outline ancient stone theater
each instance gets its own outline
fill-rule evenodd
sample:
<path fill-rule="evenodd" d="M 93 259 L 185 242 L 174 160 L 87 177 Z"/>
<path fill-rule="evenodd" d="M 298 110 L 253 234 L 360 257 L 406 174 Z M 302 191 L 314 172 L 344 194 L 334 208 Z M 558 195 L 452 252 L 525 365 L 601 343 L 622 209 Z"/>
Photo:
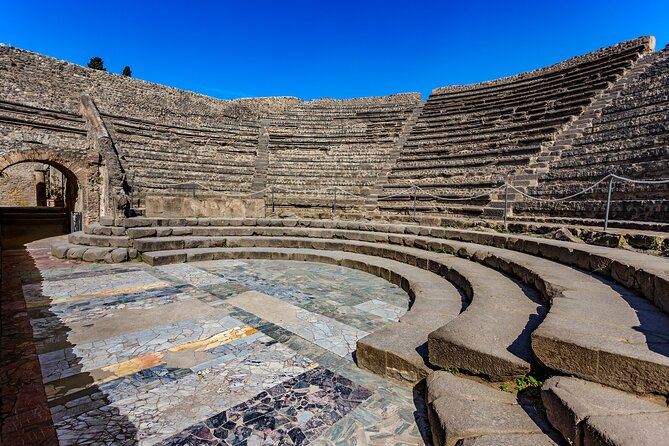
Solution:
<path fill-rule="evenodd" d="M 88 68 L 9 46 L 0 46 L 0 207 L 2 250 L 1 348 L 2 445 L 368 445 L 525 446 L 561 445 L 660 446 L 669 443 L 669 49 L 656 50 L 654 37 L 639 37 L 537 70 L 477 84 L 435 88 L 425 101 L 416 93 L 342 100 L 281 97 L 222 100 Z"/>

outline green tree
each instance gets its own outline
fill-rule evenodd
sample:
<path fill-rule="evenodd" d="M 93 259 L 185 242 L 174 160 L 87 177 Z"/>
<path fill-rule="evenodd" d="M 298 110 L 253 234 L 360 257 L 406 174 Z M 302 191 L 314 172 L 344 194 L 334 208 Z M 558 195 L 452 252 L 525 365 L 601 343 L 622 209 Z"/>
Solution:
<path fill-rule="evenodd" d="M 129 66 L 125 66 L 122 72 L 122 75 L 125 76 L 130 77 L 132 76 L 132 72 Z"/>
<path fill-rule="evenodd" d="M 104 71 L 106 71 L 106 68 L 104 68 L 104 64 L 102 59 L 99 57 L 92 57 L 89 62 L 88 64 L 88 68 Z"/>

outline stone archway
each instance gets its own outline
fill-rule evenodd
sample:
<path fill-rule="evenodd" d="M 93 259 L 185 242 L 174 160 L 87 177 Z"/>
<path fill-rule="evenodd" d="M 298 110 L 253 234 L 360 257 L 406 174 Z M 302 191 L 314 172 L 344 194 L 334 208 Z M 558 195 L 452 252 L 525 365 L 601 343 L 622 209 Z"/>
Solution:
<path fill-rule="evenodd" d="M 70 211 L 81 212 L 83 223 L 88 224 L 98 221 L 100 212 L 100 176 L 96 165 L 85 165 L 82 161 L 75 160 L 53 151 L 29 150 L 21 150 L 0 155 L 0 172 L 13 165 L 25 162 L 35 162 L 50 165 L 62 172 L 67 179 L 68 186 L 64 196 Z"/>

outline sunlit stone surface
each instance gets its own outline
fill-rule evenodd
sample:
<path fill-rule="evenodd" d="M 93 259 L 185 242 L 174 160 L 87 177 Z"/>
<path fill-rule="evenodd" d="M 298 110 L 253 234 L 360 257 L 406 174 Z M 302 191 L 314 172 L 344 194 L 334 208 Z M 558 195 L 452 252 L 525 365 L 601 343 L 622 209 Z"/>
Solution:
<path fill-rule="evenodd" d="M 402 290 L 374 276 L 338 266 L 288 261 L 217 261 L 153 267 L 142 264 L 108 265 L 51 260 L 43 248 L 31 248 L 29 255 L 15 257 L 24 267 L 20 282 L 39 361 L 46 401 L 60 444 L 333 444 L 337 442 L 375 444 L 423 444 L 420 430 L 424 425 L 422 402 L 415 403 L 410 389 L 398 387 L 357 368 L 353 360 L 356 340 L 398 318 L 407 310 L 408 296 Z"/>

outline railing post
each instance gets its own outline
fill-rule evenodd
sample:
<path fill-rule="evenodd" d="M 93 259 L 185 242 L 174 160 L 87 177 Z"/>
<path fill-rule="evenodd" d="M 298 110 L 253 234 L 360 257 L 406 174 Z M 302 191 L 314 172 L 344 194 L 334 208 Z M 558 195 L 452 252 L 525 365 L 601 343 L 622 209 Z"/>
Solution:
<path fill-rule="evenodd" d="M 333 200 L 332 213 L 334 214 L 336 210 L 336 204 L 337 194 L 337 190 L 335 187 L 334 192 Z"/>
<path fill-rule="evenodd" d="M 507 229 L 507 225 L 508 205 L 508 182 L 505 182 L 505 186 L 504 201 L 505 199 L 504 208 L 504 214 L 503 218 L 504 228 Z"/>
<path fill-rule="evenodd" d="M 271 190 L 271 197 L 272 209 L 272 213 L 275 213 L 275 190 L 273 187 Z"/>
<path fill-rule="evenodd" d="M 194 198 L 196 197 L 195 190 L 195 185 L 192 185 L 192 197 Z"/>
<path fill-rule="evenodd" d="M 608 228 L 609 218 L 610 207 L 612 191 L 612 186 L 614 179 L 614 178 L 611 174 L 609 181 L 607 200 L 605 217 L 604 226 L 604 232 L 607 232 Z"/>
<path fill-rule="evenodd" d="M 415 186 L 413 186 L 413 193 L 414 191 L 413 198 L 413 215 L 415 218 L 416 214 L 417 198 L 417 187 Z"/>

